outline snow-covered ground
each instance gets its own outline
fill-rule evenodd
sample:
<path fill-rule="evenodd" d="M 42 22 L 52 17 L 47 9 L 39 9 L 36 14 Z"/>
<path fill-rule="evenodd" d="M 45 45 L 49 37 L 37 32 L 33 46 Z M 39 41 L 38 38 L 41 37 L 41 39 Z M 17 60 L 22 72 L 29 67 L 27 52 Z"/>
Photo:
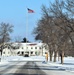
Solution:
<path fill-rule="evenodd" d="M 48 64 L 55 65 L 64 67 L 68 70 L 74 70 L 74 57 L 64 57 L 64 64 L 63 65 L 59 63 L 62 62 L 57 60 L 58 61 L 54 63 L 50 63 Z"/>
<path fill-rule="evenodd" d="M 39 56 L 23 57 L 21 56 L 11 56 L 9 57 L 0 57 L 2 59 L 0 63 L 0 66 L 3 66 L 8 64 L 12 62 L 10 61 L 42 61 L 40 62 L 36 62 L 36 65 L 37 63 L 40 67 L 41 65 L 44 66 L 45 69 L 48 70 L 58 70 L 63 71 L 74 72 L 74 58 L 72 57 L 65 57 L 64 60 L 64 64 L 63 65 L 59 63 L 61 62 L 57 60 L 57 62 L 53 63 L 55 62 L 49 62 L 51 61 L 46 62 L 45 57 Z"/>
<path fill-rule="evenodd" d="M 8 57 L 0 57 L 1 58 L 0 62 L 0 66 L 3 66 L 15 61 L 42 61 L 40 62 L 45 61 L 46 61 L 45 57 L 37 56 L 28 57 L 18 56 L 10 56 Z"/>
<path fill-rule="evenodd" d="M 61 62 L 60 58 L 58 62 L 58 57 L 56 62 L 50 62 L 48 59 L 48 62 L 44 65 L 46 65 L 50 68 L 47 69 L 52 70 L 61 70 L 65 71 L 74 72 L 74 57 L 64 57 L 64 64 L 61 64 Z"/>
<path fill-rule="evenodd" d="M 29 57 L 17 56 L 11 56 L 7 57 L 1 57 L 2 60 L 0 60 L 4 62 L 5 60 L 5 62 L 8 61 L 6 62 L 13 61 L 46 61 L 45 57 L 39 56 L 33 56 Z"/>

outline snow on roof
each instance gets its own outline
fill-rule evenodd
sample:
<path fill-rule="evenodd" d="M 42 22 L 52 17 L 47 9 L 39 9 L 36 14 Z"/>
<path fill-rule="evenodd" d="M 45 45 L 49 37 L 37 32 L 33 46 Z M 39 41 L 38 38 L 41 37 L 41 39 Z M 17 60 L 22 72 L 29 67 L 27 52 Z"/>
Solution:
<path fill-rule="evenodd" d="M 41 46 L 45 44 L 43 43 L 24 43 L 12 42 L 7 42 L 7 44 L 11 44 L 13 46 Z"/>

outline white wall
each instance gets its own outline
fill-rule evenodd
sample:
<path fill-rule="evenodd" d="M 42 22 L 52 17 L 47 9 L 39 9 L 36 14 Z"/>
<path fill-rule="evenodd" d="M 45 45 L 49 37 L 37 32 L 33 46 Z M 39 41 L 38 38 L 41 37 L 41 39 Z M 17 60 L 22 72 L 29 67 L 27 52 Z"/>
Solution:
<path fill-rule="evenodd" d="M 22 45 L 18 48 L 20 49 L 15 49 L 13 50 L 6 48 L 3 50 L 2 56 L 6 56 L 17 55 L 17 54 L 20 50 L 20 53 L 24 52 L 24 55 L 26 51 L 30 52 L 28 53 L 33 52 L 34 56 L 37 51 L 37 55 L 44 55 L 45 57 L 45 52 L 48 52 L 47 48 L 46 50 L 44 46 L 42 49 L 42 45 L 44 45 L 42 43 L 38 43 L 35 45 L 29 45 L 33 43 L 26 43 L 28 44 L 24 43 L 19 43 Z M 41 46 L 41 50 L 40 48 Z M 15 46 L 15 43 L 14 44 Z M 36 48 L 37 48 L 37 49 L 36 50 Z M 4 52 L 5 52 L 5 53 L 4 54 Z"/>

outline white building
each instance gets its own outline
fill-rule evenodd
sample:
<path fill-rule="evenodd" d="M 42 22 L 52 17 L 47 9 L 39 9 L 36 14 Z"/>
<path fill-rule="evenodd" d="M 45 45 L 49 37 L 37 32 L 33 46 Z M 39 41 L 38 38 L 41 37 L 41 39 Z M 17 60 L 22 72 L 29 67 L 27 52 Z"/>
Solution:
<path fill-rule="evenodd" d="M 48 52 L 48 48 L 46 44 L 43 43 L 9 43 L 11 46 L 7 46 L 7 47 L 3 49 L 2 56 L 16 56 L 16 55 L 23 55 L 23 56 L 35 56 L 35 55 L 38 55 L 38 56 L 45 56 L 45 53 Z M 13 46 L 11 47 L 11 46 Z M 14 47 L 12 48 L 12 47 Z"/>

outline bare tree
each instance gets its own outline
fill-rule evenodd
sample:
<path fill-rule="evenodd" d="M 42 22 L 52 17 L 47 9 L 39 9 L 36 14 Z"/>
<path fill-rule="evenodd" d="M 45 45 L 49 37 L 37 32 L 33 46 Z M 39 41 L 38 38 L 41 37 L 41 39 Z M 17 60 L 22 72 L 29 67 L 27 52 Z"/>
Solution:
<path fill-rule="evenodd" d="M 71 16 L 67 14 L 67 13 L 70 13 L 66 11 L 69 10 L 70 11 L 71 10 L 71 7 L 70 8 L 68 8 L 68 5 L 67 8 L 65 8 L 65 1 L 62 0 L 55 0 L 55 3 L 52 4 L 49 10 L 49 12 L 51 12 L 54 17 L 54 21 L 53 22 L 54 22 L 54 25 L 56 25 L 58 30 L 58 26 L 60 28 L 60 31 L 59 32 L 60 32 L 60 35 L 58 34 L 59 36 L 58 36 L 58 40 L 57 40 L 58 41 L 58 44 L 60 44 L 60 45 L 58 45 L 60 50 L 60 55 L 61 55 L 61 62 L 63 64 L 64 51 L 66 50 L 66 47 L 67 47 L 67 41 L 71 40 L 72 44 L 74 46 L 74 42 L 73 39 L 72 39 L 73 35 L 71 36 L 71 33 L 73 33 L 74 32 L 74 23 L 73 23 L 73 18 L 71 18 Z M 68 2 L 67 3 L 69 3 L 69 1 L 70 1 L 70 5 L 74 3 L 72 3 L 72 0 L 71 1 L 70 0 L 68 0 Z M 68 8 L 68 9 L 67 9 Z M 67 12 L 67 13 L 66 12 Z"/>
<path fill-rule="evenodd" d="M 50 61 L 52 61 L 53 48 L 52 44 L 53 46 L 53 40 L 52 36 L 54 36 L 53 29 L 53 23 L 52 18 L 54 17 L 50 16 L 49 17 L 48 8 L 47 10 L 45 6 L 42 6 L 42 10 L 43 14 L 41 15 L 43 15 L 41 19 L 39 20 L 37 24 L 38 26 L 37 25 L 36 30 L 35 28 L 33 33 L 36 35 L 35 39 L 38 40 L 42 40 L 42 42 L 47 44 L 49 47 Z M 52 41 L 52 42 L 51 43 L 51 41 Z"/>
<path fill-rule="evenodd" d="M 74 0 L 67 0 L 64 2 L 64 6 L 66 10 L 66 12 L 69 12 L 67 13 L 69 16 L 69 18 L 73 18 L 74 16 Z"/>
<path fill-rule="evenodd" d="M 64 61 L 63 60 L 65 52 L 69 51 L 67 49 L 71 48 L 73 46 L 74 48 L 74 33 L 73 35 L 74 31 L 74 21 L 73 17 L 69 16 L 71 15 L 67 13 L 70 13 L 66 11 L 70 11 L 72 14 L 73 12 L 71 7 L 69 8 L 68 9 L 69 1 L 72 2 L 72 0 L 70 1 L 71 0 L 66 1 L 62 0 L 55 0 L 55 1 L 52 5 L 51 3 L 51 7 L 47 8 L 46 6 L 42 6 L 42 16 L 40 20 L 38 21 L 37 26 L 34 30 L 35 38 L 37 40 L 43 40 L 41 41 L 47 44 L 48 44 L 49 47 L 50 61 L 52 60 L 52 55 L 54 50 L 54 61 L 56 61 L 56 58 L 57 50 L 58 52 L 61 57 L 61 63 L 63 64 Z M 72 8 L 73 7 L 73 3 L 69 3 L 71 4 L 70 5 L 72 4 Z"/>
<path fill-rule="evenodd" d="M 10 41 L 10 33 L 14 30 L 12 28 L 13 26 L 8 23 L 7 24 L 2 22 L 0 25 L 0 43 L 2 43 Z"/>
<path fill-rule="evenodd" d="M 0 25 L 0 48 L 1 54 L 2 56 L 2 52 L 4 48 L 6 45 L 3 43 L 10 41 L 10 33 L 14 30 L 12 28 L 13 26 L 8 23 L 7 24 L 2 22 Z"/>

